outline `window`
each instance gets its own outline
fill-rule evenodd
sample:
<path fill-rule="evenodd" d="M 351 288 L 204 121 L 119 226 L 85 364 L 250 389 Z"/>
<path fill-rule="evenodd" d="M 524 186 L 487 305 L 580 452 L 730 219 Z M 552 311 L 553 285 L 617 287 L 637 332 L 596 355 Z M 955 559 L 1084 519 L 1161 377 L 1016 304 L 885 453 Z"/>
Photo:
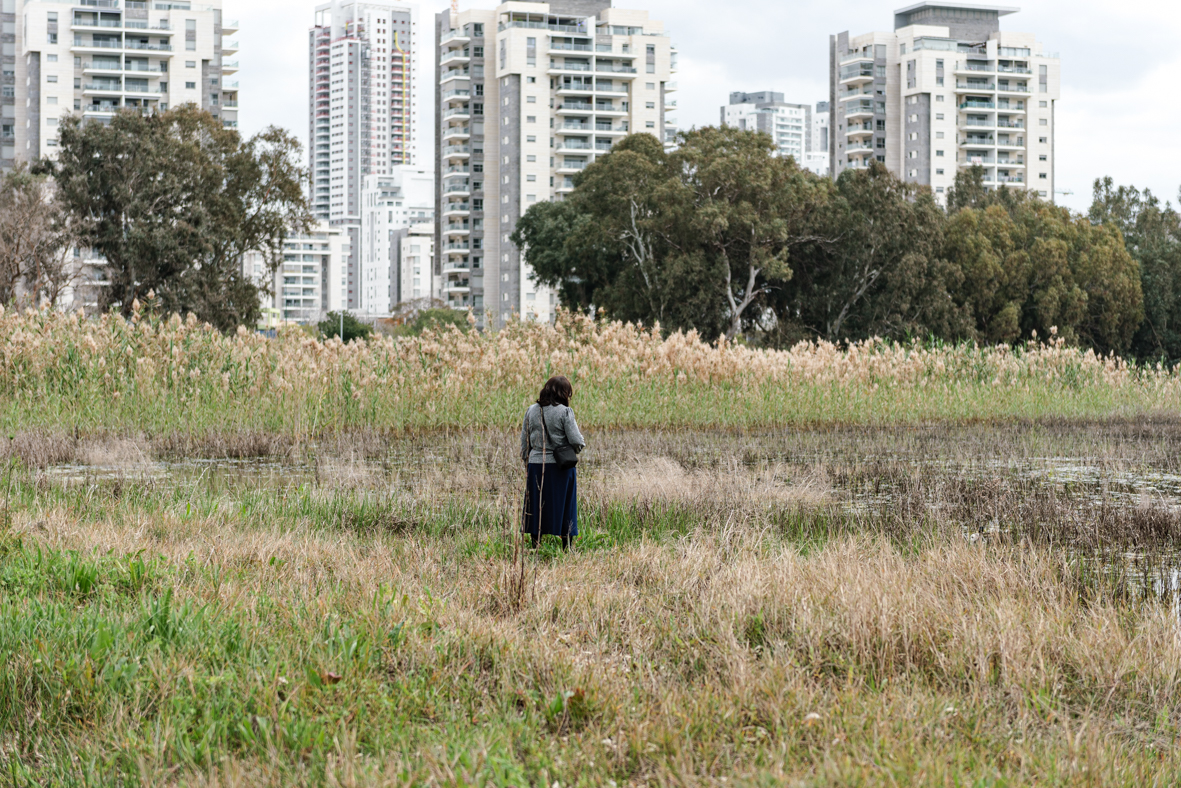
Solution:
<path fill-rule="evenodd" d="M 940 76 L 936 77 L 936 86 L 944 86 L 944 77 Z"/>
<path fill-rule="evenodd" d="M 185 64 L 186 68 L 195 68 L 196 66 L 196 62 L 194 61 L 186 61 Z"/>
<path fill-rule="evenodd" d="M 655 45 L 648 45 L 646 48 L 646 69 L 647 73 L 655 73 Z"/>
<path fill-rule="evenodd" d="M 916 132 L 912 132 L 908 135 L 908 139 L 913 140 L 917 140 L 918 138 L 918 133 Z"/>
<path fill-rule="evenodd" d="M 1039 65 L 1039 92 L 1044 93 L 1048 93 L 1048 67 L 1045 65 Z"/>
<path fill-rule="evenodd" d="M 942 150 L 936 150 L 936 156 L 939 157 L 943 157 L 944 155 L 944 151 Z"/>
<path fill-rule="evenodd" d="M 1044 144 L 1046 144 L 1048 139 L 1047 137 L 1039 137 L 1039 143 Z"/>
<path fill-rule="evenodd" d="M 48 118 L 46 122 L 48 126 L 58 126 L 58 118 Z"/>
<path fill-rule="evenodd" d="M 937 132 L 936 133 L 936 138 L 939 139 L 944 139 L 944 132 L 940 131 L 939 131 Z"/>
<path fill-rule="evenodd" d="M 58 44 L 58 38 L 57 33 L 47 33 L 47 44 Z"/>
<path fill-rule="evenodd" d="M 1042 118 L 1040 119 L 1039 120 L 1039 125 L 1042 126 L 1048 126 L 1048 119 Z"/>
<path fill-rule="evenodd" d="M 196 83 L 194 82 L 186 82 L 185 85 L 186 89 L 196 89 Z"/>
<path fill-rule="evenodd" d="M 1044 197 L 1043 198 L 1047 196 L 1047 192 L 1045 191 L 1039 191 L 1038 193 L 1040 197 Z"/>
<path fill-rule="evenodd" d="M 527 56 L 527 65 L 536 65 L 536 37 L 528 37 L 526 50 Z"/>
<path fill-rule="evenodd" d="M 911 150 L 909 151 L 908 152 L 907 157 L 912 159 L 917 158 L 917 151 L 915 150 Z"/>
<path fill-rule="evenodd" d="M 55 54 L 48 54 L 47 57 L 47 62 L 58 62 L 58 56 Z"/>
<path fill-rule="evenodd" d="M 908 116 L 908 122 L 909 122 L 913 123 L 918 122 L 918 115 L 916 114 L 912 114 Z"/>
<path fill-rule="evenodd" d="M 536 155 L 529 154 L 526 158 L 527 162 L 531 163 L 535 163 L 536 161 Z"/>
<path fill-rule="evenodd" d="M 536 175 L 534 174 L 529 174 L 526 178 L 527 182 L 536 182 Z"/>
<path fill-rule="evenodd" d="M 483 46 L 474 46 L 472 49 L 472 56 L 476 58 L 484 58 L 484 50 Z"/>
<path fill-rule="evenodd" d="M 944 100 L 944 96 L 942 95 L 936 95 L 936 101 L 939 102 L 943 102 Z"/>
<path fill-rule="evenodd" d="M 49 83 L 58 83 L 58 75 L 47 75 L 45 80 Z"/>
<path fill-rule="evenodd" d="M 536 103 L 536 97 L 534 96 L 528 96 L 527 99 L 527 103 Z"/>
<path fill-rule="evenodd" d="M 936 120 L 944 120 L 944 114 L 940 113 L 937 113 L 935 117 L 936 117 Z"/>
<path fill-rule="evenodd" d="M 473 23 L 473 37 L 483 37 L 483 23 Z"/>
<path fill-rule="evenodd" d="M 1040 154 L 1039 157 L 1039 161 L 1047 161 L 1047 155 L 1045 154 Z"/>
<path fill-rule="evenodd" d="M 936 174 L 939 175 L 943 175 L 944 173 L 944 169 L 936 169 Z"/>
<path fill-rule="evenodd" d="M 55 105 L 59 102 L 58 101 L 57 97 L 49 96 L 51 97 L 47 97 L 47 103 L 50 105 Z"/>
<path fill-rule="evenodd" d="M 526 121 L 528 123 L 536 123 L 536 116 L 527 116 Z"/>
<path fill-rule="evenodd" d="M 529 143 L 535 143 L 536 141 L 536 136 L 532 135 L 530 135 L 526 137 L 526 141 Z"/>
<path fill-rule="evenodd" d="M 655 122 L 651 121 L 647 121 L 646 124 L 646 128 L 655 128 Z"/>
<path fill-rule="evenodd" d="M 881 149 L 885 149 L 885 142 L 886 142 L 884 138 L 880 137 L 876 139 L 876 148 Z"/>
<path fill-rule="evenodd" d="M 649 90 L 655 90 L 656 86 L 655 83 L 646 83 L 646 89 Z"/>
<path fill-rule="evenodd" d="M 646 102 L 646 105 L 645 105 L 647 109 L 655 109 L 655 102 Z"/>
<path fill-rule="evenodd" d="M 1043 100 L 1039 102 L 1039 107 L 1042 108 L 1047 108 L 1048 106 L 1048 102 Z"/>
<path fill-rule="evenodd" d="M 1039 179 L 1048 179 L 1048 177 L 1047 173 L 1040 173 L 1039 175 Z"/>
<path fill-rule="evenodd" d="M 882 155 L 878 155 L 875 157 L 877 161 L 881 162 L 885 162 L 885 157 Z"/>
<path fill-rule="evenodd" d="M 936 188 L 936 193 L 943 193 L 944 191 L 944 187 L 940 186 Z"/>

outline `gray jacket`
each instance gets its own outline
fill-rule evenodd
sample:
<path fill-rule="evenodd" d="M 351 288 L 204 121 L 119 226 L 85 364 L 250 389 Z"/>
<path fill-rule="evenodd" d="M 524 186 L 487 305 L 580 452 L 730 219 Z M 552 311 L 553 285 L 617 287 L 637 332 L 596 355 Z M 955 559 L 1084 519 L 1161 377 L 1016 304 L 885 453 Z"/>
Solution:
<path fill-rule="evenodd" d="M 572 409 L 567 406 L 556 405 L 544 407 L 545 428 L 548 433 L 549 441 L 546 447 L 544 461 L 548 463 L 554 463 L 554 447 L 568 445 L 578 453 L 586 446 L 585 441 L 576 423 Z M 538 416 L 539 406 L 535 402 L 526 411 L 521 434 L 520 456 L 523 461 L 533 465 L 543 463 L 543 433 L 541 421 Z"/>

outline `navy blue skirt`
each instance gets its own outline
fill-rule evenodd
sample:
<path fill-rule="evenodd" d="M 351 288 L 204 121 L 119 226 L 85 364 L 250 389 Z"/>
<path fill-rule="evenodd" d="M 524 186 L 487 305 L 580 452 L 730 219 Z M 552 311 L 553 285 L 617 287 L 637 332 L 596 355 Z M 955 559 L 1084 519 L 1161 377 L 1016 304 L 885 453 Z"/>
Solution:
<path fill-rule="evenodd" d="M 576 468 L 561 470 L 553 463 L 544 465 L 544 481 L 541 463 L 530 463 L 527 467 L 527 485 L 524 506 L 524 520 L 521 532 L 536 535 L 540 530 L 541 535 L 576 536 L 578 532 L 577 511 L 577 487 Z"/>

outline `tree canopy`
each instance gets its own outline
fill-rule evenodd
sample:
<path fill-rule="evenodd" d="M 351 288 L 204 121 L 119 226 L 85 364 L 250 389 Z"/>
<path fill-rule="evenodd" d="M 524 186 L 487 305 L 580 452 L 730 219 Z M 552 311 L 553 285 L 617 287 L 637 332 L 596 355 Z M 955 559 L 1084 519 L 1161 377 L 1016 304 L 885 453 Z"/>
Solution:
<path fill-rule="evenodd" d="M 1126 352 L 1144 347 L 1163 353 L 1178 341 L 1175 291 L 1181 293 L 1175 257 L 1176 214 L 1133 192 L 1111 190 L 1107 203 L 1085 218 L 1019 190 L 988 188 L 981 167 L 960 172 L 942 207 L 929 188 L 902 181 L 876 160 L 863 169 L 846 169 L 835 182 L 800 169 L 790 157 L 776 157 L 769 136 L 724 127 L 699 129 L 679 135 L 679 148 L 669 151 L 652 135 L 631 135 L 586 169 L 564 201 L 535 204 L 522 217 L 513 236 L 540 283 L 556 288 L 565 307 L 600 309 L 613 318 L 699 332 L 707 338 L 744 334 L 748 340 L 784 347 L 801 339 L 854 340 L 875 336 L 1009 342 L 1057 333 L 1067 340 L 1105 352 Z M 1163 295 L 1149 304 L 1150 328 L 1146 329 L 1142 257 L 1148 254 Z M 1136 242 L 1131 253 L 1124 243 L 1124 234 Z"/>
<path fill-rule="evenodd" d="M 305 174 L 299 163 L 300 143 L 289 133 L 273 126 L 243 142 L 237 132 L 191 104 L 155 114 L 120 111 L 108 125 L 66 116 L 60 126 L 60 157 L 41 166 L 54 176 L 62 202 L 83 224 L 91 246 L 105 258 L 108 281 L 101 306 L 130 314 L 133 302 L 154 290 L 163 310 L 192 313 L 224 330 L 257 322 L 260 310 L 258 286 L 241 272 L 241 256 L 248 251 L 261 251 L 273 272 L 280 262 L 283 241 L 290 233 L 308 230 L 311 218 L 302 187 Z"/>

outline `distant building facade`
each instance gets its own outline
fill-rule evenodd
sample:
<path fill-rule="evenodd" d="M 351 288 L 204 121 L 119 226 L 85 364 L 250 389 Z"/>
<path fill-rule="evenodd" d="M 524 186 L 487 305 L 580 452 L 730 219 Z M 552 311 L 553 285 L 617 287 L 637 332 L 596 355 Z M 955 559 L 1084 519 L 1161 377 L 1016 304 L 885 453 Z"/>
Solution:
<path fill-rule="evenodd" d="M 283 322 L 310 324 L 321 321 L 329 310 L 338 312 L 346 308 L 347 266 L 350 242 L 348 233 L 342 228 L 321 223 L 311 232 L 290 237 L 284 242 L 282 262 L 274 273 L 270 275 L 265 257 L 260 252 L 250 252 L 243 256 L 243 274 L 271 293 L 261 295 L 262 307 Z"/>
<path fill-rule="evenodd" d="M 381 317 L 390 315 L 403 298 L 399 240 L 412 225 L 431 224 L 434 218 L 434 172 L 428 168 L 400 165 L 390 169 L 389 174 L 367 176 L 364 182 L 360 234 L 359 296 L 355 309 L 366 316 Z"/>
<path fill-rule="evenodd" d="M 865 169 L 875 158 L 905 181 L 930 186 L 940 201 L 953 184 L 958 170 L 981 165 L 986 187 L 1006 186 L 1029 190 L 1046 199 L 1054 199 L 1055 114 L 1060 88 L 1060 64 L 1057 55 L 1045 53 L 1033 33 L 1000 31 L 1000 18 L 1020 9 L 953 2 L 923 2 L 895 11 L 894 31 L 851 36 L 846 32 L 830 37 L 830 144 L 834 176 L 846 169 Z"/>
<path fill-rule="evenodd" d="M 798 165 L 828 176 L 827 138 L 822 144 L 817 136 L 818 130 L 824 130 L 824 124 L 817 124 L 811 105 L 785 102 L 783 93 L 762 91 L 754 93 L 732 92 L 728 104 L 721 108 L 721 123 L 735 128 L 766 133 L 773 139 L 778 156 L 792 156 Z"/>

